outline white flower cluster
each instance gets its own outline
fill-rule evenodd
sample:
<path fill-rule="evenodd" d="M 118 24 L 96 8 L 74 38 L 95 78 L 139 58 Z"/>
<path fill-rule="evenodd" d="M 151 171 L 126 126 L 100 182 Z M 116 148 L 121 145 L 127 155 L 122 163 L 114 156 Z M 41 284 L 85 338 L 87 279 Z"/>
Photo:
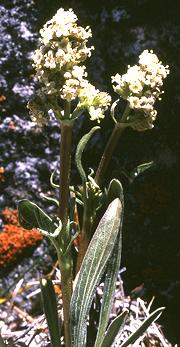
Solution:
<path fill-rule="evenodd" d="M 86 67 L 84 66 L 80 66 L 74 65 L 71 72 L 69 71 L 64 74 L 64 76 L 66 79 L 66 80 L 62 88 L 61 97 L 62 98 L 68 101 L 70 101 L 78 97 L 80 91 L 84 84 L 85 79 L 83 79 L 87 77 L 87 72 L 85 71 Z"/>
<path fill-rule="evenodd" d="M 83 84 L 81 89 L 80 89 L 78 97 L 79 97 L 79 103 L 77 107 L 78 108 L 86 108 L 88 111 L 90 115 L 90 119 L 92 120 L 96 120 L 100 123 L 100 120 L 104 118 L 104 113 L 107 109 L 111 102 L 111 98 L 109 94 L 105 92 L 101 92 L 97 89 L 91 84 L 87 81 L 84 81 L 84 84 Z"/>
<path fill-rule="evenodd" d="M 84 28 L 77 25 L 77 17 L 71 8 L 67 12 L 62 8 L 60 8 L 52 19 L 46 23 L 40 31 L 41 36 L 40 40 L 41 44 L 40 48 L 36 50 L 33 56 L 34 63 L 33 65 L 37 72 L 37 76 L 40 82 L 44 83 L 43 93 L 60 96 L 68 101 L 75 98 L 78 94 L 78 90 L 81 84 L 82 78 L 86 77 L 85 66 L 79 66 L 87 57 L 91 55 L 91 50 L 94 48 L 86 46 L 88 39 L 92 36 L 91 29 L 88 27 Z"/>
<path fill-rule="evenodd" d="M 69 102 L 79 97 L 78 109 L 87 108 L 90 114 L 91 120 L 99 120 L 104 118 L 104 112 L 110 103 L 111 99 L 109 95 L 98 90 L 88 82 L 86 68 L 82 63 L 85 59 L 91 55 L 91 52 L 94 47 L 88 48 L 86 45 L 88 40 L 92 35 L 90 27 L 83 28 L 77 25 L 77 18 L 72 9 L 65 11 L 64 9 L 60 8 L 52 19 L 46 23 L 40 31 L 41 36 L 40 40 L 41 44 L 40 48 L 36 50 L 33 56 L 34 63 L 33 65 L 37 72 L 36 76 L 42 84 L 41 92 L 50 97 L 58 97 Z"/>
<path fill-rule="evenodd" d="M 160 95 L 164 92 L 160 90 L 163 84 L 163 79 L 166 78 L 169 73 L 169 66 L 163 66 L 161 61 L 159 61 L 158 57 L 154 54 L 152 50 L 144 50 L 139 57 L 139 64 L 134 66 L 128 66 L 127 73 L 121 76 L 118 74 L 112 77 L 113 88 L 118 94 L 129 102 L 129 106 L 130 108 L 143 113 L 145 117 L 149 118 L 149 127 L 153 126 L 152 124 L 156 117 L 157 112 L 154 108 L 154 104 L 157 99 L 161 100 Z"/>

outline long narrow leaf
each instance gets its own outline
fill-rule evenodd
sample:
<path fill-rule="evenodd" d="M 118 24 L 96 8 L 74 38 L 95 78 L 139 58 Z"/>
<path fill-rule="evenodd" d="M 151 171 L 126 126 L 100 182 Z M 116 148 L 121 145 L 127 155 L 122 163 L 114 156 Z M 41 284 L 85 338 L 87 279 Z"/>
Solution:
<path fill-rule="evenodd" d="M 113 179 L 110 183 L 108 190 L 108 197 L 109 203 L 113 199 L 119 197 L 122 205 L 122 211 L 119 231 L 113 251 L 107 267 L 105 280 L 101 308 L 100 314 L 99 325 L 95 345 L 95 347 L 100 347 L 104 338 L 106 329 L 108 325 L 111 308 L 115 290 L 116 284 L 116 280 L 119 268 L 120 268 L 121 255 L 122 247 L 122 233 L 123 211 L 124 206 L 123 189 L 121 184 L 117 179 Z"/>
<path fill-rule="evenodd" d="M 160 308 L 159 308 L 150 314 L 148 318 L 146 318 L 146 319 L 137 330 L 128 337 L 126 341 L 121 344 L 120 347 L 126 347 L 135 342 L 147 329 L 151 324 L 151 323 L 159 318 L 162 313 L 162 312 L 164 309 L 164 307 Z"/>
<path fill-rule="evenodd" d="M 113 300 L 116 283 L 117 275 L 117 261 L 118 263 L 118 268 L 119 270 L 121 247 L 120 249 L 120 253 L 118 247 L 121 242 L 121 237 L 122 236 L 118 235 L 115 246 L 111 255 L 111 259 L 108 262 L 107 268 L 106 271 L 106 275 L 104 284 L 103 295 L 100 314 L 99 323 L 99 325 L 96 338 L 95 347 L 101 347 L 102 342 L 104 338 L 107 326 L 108 326 L 109 318 Z"/>
<path fill-rule="evenodd" d="M 137 167 L 130 172 L 129 176 L 131 183 L 135 180 L 134 179 L 145 171 L 152 167 L 155 164 L 153 163 L 155 162 L 151 161 L 143 164 L 138 165 Z"/>
<path fill-rule="evenodd" d="M 40 283 L 41 283 L 41 292 L 44 311 L 46 318 L 49 330 L 50 338 L 52 347 L 60 347 L 61 345 L 60 337 L 61 337 L 60 331 L 60 327 L 57 308 L 57 304 L 56 297 L 53 285 L 51 280 L 49 279 L 42 279 Z"/>
<path fill-rule="evenodd" d="M 126 310 L 123 312 L 117 317 L 112 321 L 108 329 L 103 341 L 101 345 L 101 347 L 110 347 L 113 343 L 118 333 L 120 333 L 120 330 L 121 332 L 123 328 L 128 314 L 128 310 Z"/>
<path fill-rule="evenodd" d="M 81 139 L 78 144 L 75 157 L 77 167 L 83 183 L 86 182 L 86 174 L 83 168 L 82 161 L 82 155 L 86 145 L 96 130 L 100 129 L 100 127 L 99 126 L 95 126 L 88 132 L 90 133 L 85 134 Z"/>
<path fill-rule="evenodd" d="M 71 301 L 71 329 L 72 343 L 73 347 L 83 347 L 86 345 L 87 325 L 87 319 L 95 291 L 105 270 L 108 260 L 111 255 L 118 235 L 120 223 L 120 218 L 122 210 L 122 205 L 119 199 L 117 197 L 109 206 L 102 218 L 89 245 L 88 249 L 83 261 L 79 274 L 78 280 Z"/>

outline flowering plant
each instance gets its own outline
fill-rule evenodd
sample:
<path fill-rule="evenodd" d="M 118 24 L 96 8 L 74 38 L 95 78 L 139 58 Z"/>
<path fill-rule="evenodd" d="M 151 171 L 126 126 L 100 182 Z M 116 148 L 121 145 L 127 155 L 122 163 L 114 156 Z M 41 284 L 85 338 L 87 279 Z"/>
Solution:
<path fill-rule="evenodd" d="M 139 65 L 128 67 L 128 71 L 123 75 L 116 74 L 112 79 L 114 91 L 119 95 L 119 99 L 111 104 L 112 97 L 107 93 L 99 91 L 89 81 L 84 62 L 90 56 L 94 47 L 87 47 L 88 40 L 92 35 L 90 27 L 83 28 L 77 24 L 77 18 L 72 9 L 66 11 L 60 8 L 52 19 L 46 23 L 40 31 L 40 48 L 36 50 L 33 57 L 36 76 L 40 84 L 40 89 L 28 104 L 32 119 L 40 126 L 48 123 L 49 113 L 54 114 L 60 124 L 61 132 L 60 155 L 60 174 L 59 185 L 54 183 L 52 173 L 51 180 L 52 187 L 59 189 L 59 200 L 54 200 L 58 207 L 57 219 L 53 219 L 35 204 L 27 200 L 20 200 L 19 205 L 19 219 L 23 227 L 28 229 L 34 227 L 39 229 L 43 235 L 49 238 L 56 250 L 61 274 L 61 284 L 63 308 L 63 329 L 60 329 L 56 300 L 52 282 L 44 279 L 41 282 L 42 296 L 51 339 L 51 343 L 53 347 L 61 346 L 62 335 L 65 347 L 84 347 L 88 345 L 96 347 L 109 347 L 113 345 L 119 330 L 123 329 L 128 313 L 126 309 L 109 324 L 110 313 L 121 256 L 122 225 L 124 205 L 122 184 L 115 178 L 104 188 L 104 175 L 120 136 L 127 127 L 140 131 L 152 128 L 157 113 L 154 108 L 155 101 L 160 98 L 163 80 L 169 72 L 168 66 L 164 67 L 155 54 L 151 51 L 146 50 L 139 56 Z M 91 120 L 100 123 L 109 107 L 115 125 L 99 164 L 96 173 L 92 170 L 89 175 L 85 172 L 82 161 L 83 152 L 88 142 L 101 126 L 95 126 L 86 134 L 82 138 L 77 146 L 75 158 L 77 168 L 83 184 L 79 187 L 72 186 L 70 180 L 72 136 L 72 130 L 76 121 L 86 109 L 89 114 Z M 104 288 L 96 337 L 94 344 L 87 339 L 87 323 L 91 329 L 91 307 L 96 290 L 101 281 L 104 277 Z M 160 308 L 153 312 L 131 336 L 122 343 L 121 347 L 127 346 L 134 342 L 161 313 L 164 308 Z M 121 97 L 126 100 L 126 106 L 122 117 L 116 117 L 116 106 Z M 99 222 L 99 215 L 103 216 Z"/>

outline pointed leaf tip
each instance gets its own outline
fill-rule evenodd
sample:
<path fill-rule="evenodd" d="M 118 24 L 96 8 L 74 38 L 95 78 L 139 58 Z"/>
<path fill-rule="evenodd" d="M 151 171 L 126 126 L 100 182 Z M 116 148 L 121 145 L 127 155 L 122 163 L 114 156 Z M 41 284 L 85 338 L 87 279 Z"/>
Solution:
<path fill-rule="evenodd" d="M 126 308 L 122 313 L 115 318 L 110 324 L 104 338 L 102 343 L 99 345 L 96 346 L 98 347 L 110 347 L 113 343 L 119 333 L 123 330 L 128 314 L 129 311 Z"/>
<path fill-rule="evenodd" d="M 107 265 L 107 263 L 111 256 L 118 236 L 120 224 L 121 226 L 122 205 L 118 197 L 112 201 L 101 219 L 90 243 L 83 261 L 81 268 L 80 268 L 78 280 L 74 289 L 71 301 L 71 329 L 72 343 L 73 347 L 84 347 L 86 343 L 87 325 L 87 319 L 95 291 L 103 275 Z"/>
<path fill-rule="evenodd" d="M 160 307 L 151 313 L 142 323 L 137 330 L 128 337 L 120 346 L 121 347 L 127 347 L 132 344 L 147 330 L 150 325 L 160 317 L 164 309 L 164 307 Z"/>

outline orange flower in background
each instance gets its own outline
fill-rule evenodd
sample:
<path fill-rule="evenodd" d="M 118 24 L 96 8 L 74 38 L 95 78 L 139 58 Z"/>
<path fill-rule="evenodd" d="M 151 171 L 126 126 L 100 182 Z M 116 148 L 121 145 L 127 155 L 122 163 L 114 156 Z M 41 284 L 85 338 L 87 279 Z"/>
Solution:
<path fill-rule="evenodd" d="M 0 102 L 2 102 L 6 100 L 6 96 L 2 95 L 0 95 Z"/>
<path fill-rule="evenodd" d="M 17 210 L 13 210 L 8 208 L 5 208 L 2 213 L 3 218 L 5 223 L 4 227 L 0 235 L 0 267 L 4 268 L 14 263 L 18 260 L 19 256 L 22 256 L 25 251 L 34 247 L 41 241 L 43 237 L 39 231 L 35 229 L 29 230 L 24 229 L 19 225 L 18 220 L 18 214 Z"/>
<path fill-rule="evenodd" d="M 2 212 L 1 214 L 6 225 L 7 224 L 11 224 L 21 226 L 18 223 L 18 212 L 19 211 L 8 208 L 5 208 Z"/>

